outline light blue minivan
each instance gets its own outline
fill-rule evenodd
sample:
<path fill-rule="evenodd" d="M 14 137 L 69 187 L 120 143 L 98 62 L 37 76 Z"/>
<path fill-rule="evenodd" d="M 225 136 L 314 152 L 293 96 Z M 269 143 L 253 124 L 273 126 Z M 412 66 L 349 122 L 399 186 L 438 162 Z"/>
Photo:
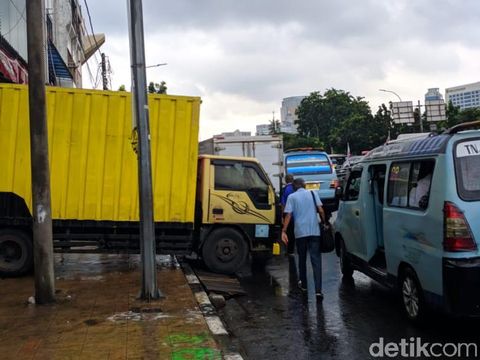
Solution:
<path fill-rule="evenodd" d="M 342 272 L 345 277 L 351 277 L 354 270 L 360 271 L 383 284 L 399 290 L 404 310 L 408 318 L 414 321 L 422 320 L 427 307 L 439 308 L 455 315 L 480 316 L 480 129 L 480 121 L 455 126 L 441 134 L 418 140 L 401 142 L 394 141 L 373 150 L 358 164 L 352 169 L 343 192 L 335 225 L 336 252 L 339 257 Z"/>
<path fill-rule="evenodd" d="M 293 149 L 285 152 L 284 156 L 285 160 L 285 173 L 293 175 L 295 177 L 300 177 L 304 179 L 308 190 L 318 190 L 319 196 L 322 202 L 328 218 L 332 212 L 337 211 L 338 207 L 338 198 L 336 195 L 336 191 L 339 186 L 339 182 L 334 167 L 334 165 L 328 154 L 321 150 L 309 148 L 302 148 L 298 149 Z"/>

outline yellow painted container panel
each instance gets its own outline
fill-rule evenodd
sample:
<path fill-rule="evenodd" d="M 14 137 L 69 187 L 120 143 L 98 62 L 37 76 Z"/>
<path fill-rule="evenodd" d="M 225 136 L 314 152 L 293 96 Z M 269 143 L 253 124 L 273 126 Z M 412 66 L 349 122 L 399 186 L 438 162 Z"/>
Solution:
<path fill-rule="evenodd" d="M 132 120 L 131 115 L 131 93 L 47 87 L 47 105 L 52 204 L 52 215 L 55 219 L 130 221 L 139 220 L 137 157 L 131 145 Z M 154 95 L 149 97 L 154 207 L 154 217 L 156 222 L 175 222 L 190 223 L 194 220 L 198 142 L 200 98 L 164 95 Z M 23 198 L 31 211 L 31 185 L 28 101 L 28 88 L 22 85 L 0 84 L 0 192 L 13 192 Z"/>

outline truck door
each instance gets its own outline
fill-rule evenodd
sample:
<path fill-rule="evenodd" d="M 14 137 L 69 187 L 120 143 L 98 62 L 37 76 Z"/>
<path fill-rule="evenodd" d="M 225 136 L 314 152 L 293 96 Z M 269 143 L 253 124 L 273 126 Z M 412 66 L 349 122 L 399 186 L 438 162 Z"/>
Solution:
<path fill-rule="evenodd" d="M 275 220 L 275 202 L 273 189 L 264 172 L 257 163 L 238 160 L 212 160 L 211 165 L 211 177 L 208 219 L 208 223 L 264 224 L 274 224 Z"/>

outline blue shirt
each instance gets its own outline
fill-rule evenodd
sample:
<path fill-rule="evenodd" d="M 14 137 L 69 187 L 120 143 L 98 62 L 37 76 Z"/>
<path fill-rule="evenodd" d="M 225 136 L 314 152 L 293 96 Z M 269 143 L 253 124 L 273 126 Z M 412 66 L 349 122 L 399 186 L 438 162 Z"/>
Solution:
<path fill-rule="evenodd" d="M 281 198 L 281 203 L 285 208 L 287 200 L 290 194 L 294 193 L 294 192 L 292 183 L 289 183 L 284 187 L 283 192 Z"/>
<path fill-rule="evenodd" d="M 317 206 L 321 206 L 322 204 L 317 191 L 308 191 L 303 188 L 302 187 L 288 197 L 284 212 L 292 214 L 294 219 L 294 227 L 295 238 L 300 238 L 310 236 L 320 236 L 320 228 L 317 213 L 312 195 L 312 193 L 314 194 Z"/>

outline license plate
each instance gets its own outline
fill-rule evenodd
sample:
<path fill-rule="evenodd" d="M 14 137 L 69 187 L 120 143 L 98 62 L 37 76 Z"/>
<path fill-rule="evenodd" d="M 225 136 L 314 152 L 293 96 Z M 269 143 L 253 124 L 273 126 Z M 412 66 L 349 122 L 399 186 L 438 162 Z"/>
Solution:
<path fill-rule="evenodd" d="M 320 183 L 307 183 L 306 185 L 306 189 L 309 190 L 319 190 L 320 188 Z"/>

